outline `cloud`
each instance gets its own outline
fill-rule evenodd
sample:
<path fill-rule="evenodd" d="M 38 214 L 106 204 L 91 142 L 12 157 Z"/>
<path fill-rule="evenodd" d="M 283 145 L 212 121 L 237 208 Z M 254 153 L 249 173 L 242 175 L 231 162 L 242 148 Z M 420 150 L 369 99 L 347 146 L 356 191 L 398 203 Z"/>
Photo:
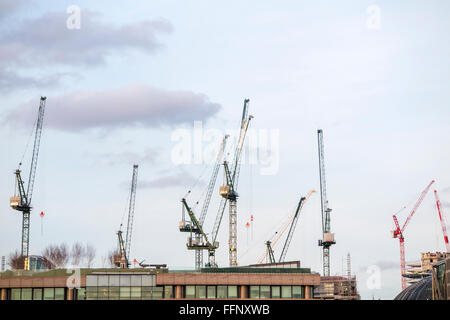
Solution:
<path fill-rule="evenodd" d="M 0 20 L 4 19 L 3 18 L 8 16 L 13 13 L 21 6 L 25 4 L 25 0 L 4 0 L 0 1 Z"/>
<path fill-rule="evenodd" d="M 192 185 L 196 182 L 196 179 L 190 175 L 184 172 L 182 172 L 172 175 L 163 176 L 152 180 L 143 180 L 138 182 L 138 188 L 166 188 L 179 186 L 184 187 Z"/>
<path fill-rule="evenodd" d="M 9 90 L 13 88 L 21 88 L 35 85 L 38 80 L 25 77 L 22 83 L 14 76 L 20 69 L 26 72 L 36 70 L 41 74 L 48 67 L 58 67 L 65 66 L 72 68 L 81 66 L 90 67 L 104 64 L 107 57 L 117 53 L 123 54 L 133 51 L 137 51 L 152 54 L 164 47 L 158 40 L 158 35 L 171 33 L 173 29 L 171 23 L 164 19 L 152 20 L 145 20 L 119 26 L 99 21 L 99 14 L 82 8 L 80 29 L 68 29 L 66 23 L 69 15 L 64 12 L 48 13 L 36 18 L 17 22 L 18 27 L 12 29 L 9 25 L 0 34 L 0 75 Z M 60 74 L 55 74 L 47 80 L 53 80 L 51 84 L 58 84 Z M 12 4 L 1 4 L 9 8 Z M 7 91 L 3 85 L 0 90 Z M 40 83 L 41 87 L 46 83 Z"/>
<path fill-rule="evenodd" d="M 148 163 L 153 164 L 155 163 L 160 152 L 161 152 L 159 148 L 148 148 L 142 153 L 144 154 L 139 154 L 135 152 L 108 153 L 103 153 L 105 154 L 100 155 L 100 158 L 105 160 L 109 165 L 126 164 L 135 164 Z"/>
<path fill-rule="evenodd" d="M 156 88 L 148 85 L 131 84 L 118 89 L 110 89 L 95 91 L 80 91 L 54 97 L 48 97 L 46 111 L 45 126 L 51 128 L 63 131 L 76 131 L 99 128 L 106 129 L 110 128 L 138 126 L 151 127 L 172 126 L 184 123 L 189 123 L 195 120 L 204 120 L 216 114 L 220 108 L 219 104 L 211 102 L 204 94 L 194 93 L 190 91 L 170 91 Z M 5 118 L 6 122 L 20 124 L 29 125 L 35 117 L 39 99 L 35 99 L 11 111 Z"/>
<path fill-rule="evenodd" d="M 382 271 L 393 269 L 397 269 L 400 267 L 400 263 L 399 262 L 387 261 L 378 261 L 378 262 L 371 264 L 380 268 L 381 272 Z M 366 267 L 361 267 L 359 271 L 361 272 L 365 272 L 369 266 L 364 266 Z"/>

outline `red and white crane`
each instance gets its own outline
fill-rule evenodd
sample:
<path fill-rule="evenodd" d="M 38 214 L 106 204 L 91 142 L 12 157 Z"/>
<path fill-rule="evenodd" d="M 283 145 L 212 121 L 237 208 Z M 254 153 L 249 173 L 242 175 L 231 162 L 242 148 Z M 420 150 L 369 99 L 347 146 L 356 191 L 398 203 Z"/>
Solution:
<path fill-rule="evenodd" d="M 436 180 L 432 180 L 421 194 L 419 198 L 415 204 L 412 210 L 406 219 L 401 229 L 396 215 L 393 215 L 393 219 L 395 224 L 395 229 L 392 233 L 392 238 L 398 238 L 400 243 L 400 252 L 401 268 L 401 272 L 402 290 L 406 289 L 406 279 L 402 276 L 406 273 L 405 258 L 404 236 L 403 234 L 406 227 L 414 214 L 417 210 L 420 205 L 428 192 L 431 186 Z"/>
<path fill-rule="evenodd" d="M 435 194 L 437 208 L 441 224 L 443 234 L 446 250 L 447 253 L 450 253 L 450 247 L 447 232 L 445 219 L 442 212 L 441 211 L 441 207 L 442 207 L 436 190 L 434 190 L 434 194 Z"/>

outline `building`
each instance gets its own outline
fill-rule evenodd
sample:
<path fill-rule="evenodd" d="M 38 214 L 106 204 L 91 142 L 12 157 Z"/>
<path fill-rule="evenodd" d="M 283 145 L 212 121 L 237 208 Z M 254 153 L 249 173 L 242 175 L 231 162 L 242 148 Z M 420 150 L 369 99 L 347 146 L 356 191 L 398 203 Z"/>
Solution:
<path fill-rule="evenodd" d="M 433 265 L 434 265 L 440 261 L 444 261 L 446 257 L 446 253 L 438 252 L 428 252 L 424 253 L 421 253 L 421 259 L 420 261 L 407 264 L 406 272 L 404 276 L 406 278 L 406 282 L 407 286 L 417 283 L 423 279 L 430 276 L 432 272 Z"/>
<path fill-rule="evenodd" d="M 433 265 L 432 274 L 432 300 L 450 300 L 450 256 L 445 259 Z"/>
<path fill-rule="evenodd" d="M 69 274 L 63 269 L 44 272 L 22 271 L 14 273 L 10 271 L 5 272 L 0 275 L 1 300 L 85 300 L 176 299 L 314 299 L 314 288 L 320 284 L 320 274 L 312 273 L 306 268 L 287 268 L 269 267 L 265 268 L 245 267 L 234 267 L 232 268 L 206 268 L 199 271 L 171 271 L 167 269 L 81 269 L 78 276 Z M 72 288 L 77 281 L 76 288 Z"/>
<path fill-rule="evenodd" d="M 336 276 L 332 277 L 320 277 L 320 286 L 315 288 L 314 297 L 319 299 L 336 300 L 360 300 L 360 296 L 357 290 L 357 282 L 355 276 L 346 277 L 340 276 Z"/>

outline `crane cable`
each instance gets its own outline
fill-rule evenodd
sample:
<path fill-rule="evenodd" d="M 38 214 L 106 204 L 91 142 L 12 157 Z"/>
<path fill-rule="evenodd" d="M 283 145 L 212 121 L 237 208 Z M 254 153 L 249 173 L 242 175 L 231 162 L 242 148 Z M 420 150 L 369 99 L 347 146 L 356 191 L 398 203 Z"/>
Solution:
<path fill-rule="evenodd" d="M 24 158 L 29 146 L 31 140 L 34 132 L 37 125 L 37 117 L 36 119 L 33 126 L 29 136 L 27 142 L 26 146 L 19 163 L 19 170 L 23 162 Z"/>

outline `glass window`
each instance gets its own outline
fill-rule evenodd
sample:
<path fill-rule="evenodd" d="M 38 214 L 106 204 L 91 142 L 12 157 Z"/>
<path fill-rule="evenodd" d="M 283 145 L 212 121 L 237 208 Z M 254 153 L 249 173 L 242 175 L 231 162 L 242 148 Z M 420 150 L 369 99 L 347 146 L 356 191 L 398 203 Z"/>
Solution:
<path fill-rule="evenodd" d="M 280 286 L 272 286 L 272 298 L 280 298 Z"/>
<path fill-rule="evenodd" d="M 22 288 L 22 294 L 21 299 L 24 300 L 32 300 L 32 288 Z"/>
<path fill-rule="evenodd" d="M 142 275 L 142 286 L 149 286 L 147 287 L 154 286 L 155 284 L 155 276 L 153 275 Z"/>
<path fill-rule="evenodd" d="M 95 275 L 87 275 L 86 278 L 86 286 L 95 286 L 99 285 L 97 283 L 97 276 Z"/>
<path fill-rule="evenodd" d="M 38 288 L 34 288 L 36 289 L 33 289 L 33 300 L 42 300 L 42 289 Z"/>
<path fill-rule="evenodd" d="M 141 299 L 141 287 L 131 287 L 131 299 L 137 300 L 135 299 Z"/>
<path fill-rule="evenodd" d="M 140 288 L 141 284 L 141 280 L 142 276 L 140 275 L 131 275 L 131 286 L 137 287 L 139 286 Z"/>
<path fill-rule="evenodd" d="M 76 299 L 79 300 L 85 300 L 85 293 L 86 289 L 84 288 L 78 288 L 76 291 L 77 296 Z"/>
<path fill-rule="evenodd" d="M 301 286 L 293 286 L 292 289 L 292 297 L 295 298 L 303 298 L 302 293 Z"/>
<path fill-rule="evenodd" d="M 250 286 L 250 298 L 257 298 L 261 297 L 259 295 L 259 286 Z"/>
<path fill-rule="evenodd" d="M 281 289 L 281 297 L 284 298 L 292 298 L 291 287 L 292 286 L 282 286 Z"/>
<path fill-rule="evenodd" d="M 120 297 L 121 301 L 123 299 L 130 299 L 130 287 L 120 287 Z"/>
<path fill-rule="evenodd" d="M 65 300 L 65 288 L 55 288 L 55 300 Z"/>
<path fill-rule="evenodd" d="M 153 290 L 152 298 L 155 299 L 162 299 L 163 297 L 163 289 L 165 288 L 161 287 L 154 287 Z"/>
<path fill-rule="evenodd" d="M 97 287 L 86 287 L 86 300 L 97 300 Z"/>
<path fill-rule="evenodd" d="M 270 286 L 260 286 L 260 298 L 267 299 L 271 298 L 270 297 Z"/>
<path fill-rule="evenodd" d="M 109 296 L 109 300 L 119 300 L 120 296 L 120 294 L 119 287 L 113 286 L 115 287 L 110 287 L 108 288 Z"/>
<path fill-rule="evenodd" d="M 98 275 L 98 286 L 104 286 L 102 287 L 108 286 L 108 275 Z"/>
<path fill-rule="evenodd" d="M 120 286 L 130 286 L 131 284 L 131 276 L 129 275 L 120 275 Z"/>
<path fill-rule="evenodd" d="M 119 286 L 120 284 L 120 276 L 118 275 L 109 275 L 109 284 L 110 288 L 112 286 Z"/>
<path fill-rule="evenodd" d="M 210 299 L 215 299 L 216 297 L 216 287 L 214 286 L 208 286 L 207 289 L 207 298 Z"/>
<path fill-rule="evenodd" d="M 14 288 L 12 289 L 11 290 L 11 300 L 20 300 L 21 298 L 21 289 L 19 288 Z"/>
<path fill-rule="evenodd" d="M 227 286 L 217 286 L 217 298 L 222 299 L 226 299 L 227 297 Z"/>
<path fill-rule="evenodd" d="M 198 298 L 202 299 L 206 298 L 206 286 L 196 286 L 196 298 Z"/>
<path fill-rule="evenodd" d="M 187 285 L 186 288 L 185 293 L 185 297 L 188 298 L 195 298 L 195 286 L 191 286 Z"/>
<path fill-rule="evenodd" d="M 238 298 L 238 291 L 237 286 L 228 286 L 228 298 Z"/>
<path fill-rule="evenodd" d="M 103 287 L 98 287 L 98 299 L 101 300 L 107 300 L 108 298 L 108 287 L 106 286 L 101 286 Z"/>
<path fill-rule="evenodd" d="M 141 296 L 142 299 L 148 300 L 152 299 L 152 287 L 142 287 Z"/>
<path fill-rule="evenodd" d="M 54 288 L 44 288 L 44 300 L 54 300 Z"/>
<path fill-rule="evenodd" d="M 173 286 L 164 286 L 164 298 L 173 298 Z"/>

